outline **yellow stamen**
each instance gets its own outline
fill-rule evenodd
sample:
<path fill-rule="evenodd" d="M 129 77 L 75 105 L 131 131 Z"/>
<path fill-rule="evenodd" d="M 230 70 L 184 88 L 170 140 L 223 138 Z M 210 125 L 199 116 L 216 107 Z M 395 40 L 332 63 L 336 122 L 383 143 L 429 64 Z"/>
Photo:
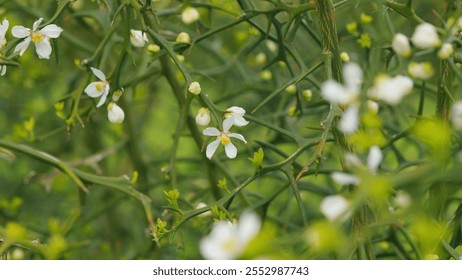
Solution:
<path fill-rule="evenodd" d="M 102 82 L 97 82 L 95 88 L 96 86 L 97 91 L 100 92 L 102 91 L 104 87 L 104 83 Z"/>
<path fill-rule="evenodd" d="M 230 138 L 223 134 L 222 134 L 220 138 L 220 141 L 222 145 L 226 145 L 230 143 L 231 142 Z"/>
<path fill-rule="evenodd" d="M 38 43 L 42 41 L 43 39 L 43 38 L 42 34 L 38 33 L 32 33 L 32 40 L 34 43 Z"/>

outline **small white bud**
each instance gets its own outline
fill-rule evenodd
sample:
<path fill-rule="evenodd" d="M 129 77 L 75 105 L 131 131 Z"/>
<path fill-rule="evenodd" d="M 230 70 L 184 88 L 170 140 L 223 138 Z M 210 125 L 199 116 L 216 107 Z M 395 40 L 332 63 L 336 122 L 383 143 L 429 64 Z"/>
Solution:
<path fill-rule="evenodd" d="M 176 42 L 185 43 L 189 44 L 191 41 L 189 34 L 185 32 L 180 32 L 182 33 L 179 33 L 176 39 Z"/>
<path fill-rule="evenodd" d="M 446 59 L 450 57 L 454 52 L 454 49 L 452 44 L 450 43 L 444 43 L 440 49 L 439 50 L 437 54 L 438 58 L 442 59 Z"/>
<path fill-rule="evenodd" d="M 458 130 L 462 130 L 462 101 L 458 101 L 453 104 L 451 112 L 451 119 L 454 129 Z"/>
<path fill-rule="evenodd" d="M 418 47 L 424 49 L 434 48 L 438 47 L 441 43 L 435 26 L 431 24 L 427 23 L 422 23 L 416 27 L 411 39 L 413 44 Z"/>
<path fill-rule="evenodd" d="M 434 74 L 434 70 L 432 64 L 429 62 L 420 62 L 422 63 L 415 62 L 411 62 L 408 66 L 408 71 L 412 77 L 419 79 L 426 80 L 431 78 Z"/>
<path fill-rule="evenodd" d="M 139 48 L 144 47 L 145 43 L 149 42 L 148 41 L 148 39 L 146 33 L 143 32 L 138 30 L 131 29 L 130 32 L 130 41 L 133 46 Z"/>
<path fill-rule="evenodd" d="M 255 62 L 260 65 L 265 63 L 267 59 L 266 56 L 266 54 L 262 52 L 261 52 L 257 54 L 255 58 Z"/>
<path fill-rule="evenodd" d="M 210 113 L 208 109 L 204 107 L 200 108 L 197 115 L 196 116 L 196 124 L 200 125 L 201 126 L 207 126 L 210 122 L 211 116 L 210 118 Z"/>
<path fill-rule="evenodd" d="M 404 35 L 400 33 L 396 33 L 393 38 L 392 44 L 392 48 L 395 52 L 397 54 L 400 56 L 404 57 L 408 57 L 410 56 L 412 52 L 410 44 L 408 38 Z"/>
<path fill-rule="evenodd" d="M 190 24 L 200 19 L 200 15 L 197 9 L 196 9 L 192 7 L 186 7 L 183 11 L 181 15 L 181 17 L 182 21 L 186 24 Z"/>
<path fill-rule="evenodd" d="M 110 102 L 107 108 L 108 110 L 108 118 L 111 123 L 117 123 L 115 124 L 121 123 L 123 122 L 125 115 L 123 110 L 116 104 L 112 102 Z"/>
<path fill-rule="evenodd" d="M 199 95 L 201 92 L 201 87 L 199 83 L 195 81 L 196 82 L 193 82 L 189 85 L 188 90 L 191 93 L 195 95 Z"/>
<path fill-rule="evenodd" d="M 348 53 L 346 52 L 341 52 L 340 55 L 340 59 L 344 62 L 348 62 L 350 61 L 350 57 Z"/>

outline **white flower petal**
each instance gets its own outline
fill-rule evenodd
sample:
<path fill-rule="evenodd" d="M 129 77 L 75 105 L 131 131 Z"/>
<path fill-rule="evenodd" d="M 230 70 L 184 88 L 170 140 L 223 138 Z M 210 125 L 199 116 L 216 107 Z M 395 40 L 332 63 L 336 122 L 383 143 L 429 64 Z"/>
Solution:
<path fill-rule="evenodd" d="M 331 103 L 346 104 L 349 99 L 346 92 L 345 88 L 340 84 L 337 82 L 333 80 L 328 80 L 322 84 L 321 89 L 322 95 L 325 100 Z"/>
<path fill-rule="evenodd" d="M 344 133 L 344 134 L 349 135 L 353 133 L 357 130 L 359 123 L 359 106 L 355 104 L 351 104 L 346 110 L 343 114 L 341 119 L 339 123 L 339 130 Z"/>
<path fill-rule="evenodd" d="M 376 173 L 377 170 L 381 162 L 382 162 L 383 156 L 381 149 L 377 146 L 372 146 L 369 151 L 367 162 L 368 169 L 374 173 Z"/>
<path fill-rule="evenodd" d="M 101 70 L 91 67 L 90 66 L 91 70 L 96 77 L 102 81 L 106 81 L 106 77 L 104 73 Z"/>
<path fill-rule="evenodd" d="M 25 38 L 29 36 L 31 31 L 30 29 L 23 26 L 14 26 L 11 31 L 12 35 L 16 38 Z"/>
<path fill-rule="evenodd" d="M 234 125 L 241 127 L 246 126 L 249 122 L 246 120 L 241 116 L 240 116 L 235 115 L 231 117 L 234 118 Z"/>
<path fill-rule="evenodd" d="M 230 137 L 238 139 L 243 142 L 246 143 L 247 143 L 247 142 L 244 137 L 240 134 L 236 133 L 228 133 L 227 135 Z"/>
<path fill-rule="evenodd" d="M 14 53 L 18 53 L 20 57 L 21 56 L 22 56 L 27 49 L 31 41 L 31 38 L 29 37 L 27 37 L 20 43 L 15 47 Z"/>
<path fill-rule="evenodd" d="M 0 65 L 0 76 L 4 76 L 6 74 L 7 66 L 5 65 Z"/>
<path fill-rule="evenodd" d="M 99 97 L 99 96 L 103 95 L 104 91 L 104 89 L 99 91 L 97 88 L 97 85 L 103 83 L 98 81 L 99 82 L 93 82 L 88 85 L 87 86 L 84 90 L 85 93 L 89 96 L 93 98 Z"/>
<path fill-rule="evenodd" d="M 356 176 L 348 173 L 338 172 L 334 172 L 331 174 L 331 178 L 337 183 L 341 185 L 359 185 L 360 183 L 360 179 Z"/>
<path fill-rule="evenodd" d="M 43 18 L 39 18 L 38 20 L 34 22 L 33 27 L 33 31 L 37 30 L 43 20 Z"/>
<path fill-rule="evenodd" d="M 50 38 L 58 38 L 63 30 L 63 29 L 58 26 L 54 24 L 51 24 L 46 26 L 37 33 L 42 34 Z"/>
<path fill-rule="evenodd" d="M 225 120 L 224 118 L 223 125 L 223 131 L 229 131 L 229 129 L 233 126 L 234 122 L 234 119 L 232 118 L 226 118 Z"/>
<path fill-rule="evenodd" d="M 214 226 L 210 234 L 201 240 L 199 244 L 199 248 L 202 255 L 205 259 L 216 260 L 228 260 L 235 259 L 242 251 L 242 246 L 239 246 L 235 236 L 237 231 L 236 225 L 229 222 L 219 221 Z M 230 247 L 229 244 L 235 245 Z"/>
<path fill-rule="evenodd" d="M 0 25 L 0 46 L 2 43 L 2 41 L 5 36 L 9 26 L 9 21 L 6 19 L 4 19 Z"/>
<path fill-rule="evenodd" d="M 35 43 L 36 48 L 36 52 L 39 58 L 42 59 L 49 59 L 52 51 L 52 48 L 48 39 L 45 39 L 37 43 Z"/>
<path fill-rule="evenodd" d="M 107 83 L 103 91 L 103 93 L 100 100 L 96 106 L 98 108 L 102 106 L 105 102 L 109 93 L 109 86 Z"/>
<path fill-rule="evenodd" d="M 348 90 L 354 92 L 358 92 L 363 79 L 363 73 L 361 68 L 355 63 L 348 63 L 344 66 L 343 70 L 344 82 Z"/>
<path fill-rule="evenodd" d="M 225 145 L 224 144 L 225 152 L 228 158 L 232 159 L 236 157 L 237 155 L 237 149 L 231 142 Z"/>
<path fill-rule="evenodd" d="M 332 195 L 325 197 L 322 201 L 320 205 L 320 210 L 323 215 L 329 220 L 331 221 L 336 220 L 344 215 L 348 212 L 350 206 L 348 200 L 345 198 L 341 196 L 337 195 Z"/>
<path fill-rule="evenodd" d="M 229 108 L 225 111 L 228 112 L 242 116 L 246 113 L 245 109 L 244 109 L 241 107 L 235 106 L 233 106 Z"/>
<path fill-rule="evenodd" d="M 203 130 L 203 135 L 210 136 L 218 136 L 222 133 L 216 128 L 214 127 L 209 127 Z"/>
<path fill-rule="evenodd" d="M 245 211 L 241 216 L 238 223 L 237 235 L 239 242 L 245 246 L 251 240 L 259 233 L 261 227 L 261 223 L 260 219 L 257 214 L 253 213 L 255 212 Z"/>
<path fill-rule="evenodd" d="M 206 149 L 206 156 L 207 158 L 211 159 L 220 144 L 220 140 L 218 139 L 209 143 Z"/>

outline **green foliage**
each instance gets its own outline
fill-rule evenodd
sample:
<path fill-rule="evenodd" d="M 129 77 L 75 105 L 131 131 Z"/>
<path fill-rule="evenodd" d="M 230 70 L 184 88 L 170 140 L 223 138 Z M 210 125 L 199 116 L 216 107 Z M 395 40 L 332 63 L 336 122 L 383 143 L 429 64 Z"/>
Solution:
<path fill-rule="evenodd" d="M 459 1 L 284 1 L 217 0 L 209 1 L 31 0 L 0 0 L 0 20 L 7 19 L 10 25 L 0 45 L 0 145 L 0 255 L 15 259 L 197 259 L 205 257 L 199 244 L 221 224 L 228 231 L 215 241 L 218 250 L 235 243 L 234 258 L 311 259 L 458 259 L 462 253 L 462 163 L 462 108 L 460 63 L 462 21 Z M 12 26 L 31 27 L 38 18 L 44 18 L 36 30 L 27 31 L 32 42 L 22 56 L 15 50 L 24 39 L 13 37 Z M 424 22 L 433 24 L 437 39 L 422 47 L 431 36 L 413 36 L 417 26 Z M 246 211 L 257 213 L 262 225 L 257 229 L 249 227 L 241 218 Z M 53 48 L 49 58 L 37 56 L 35 40 Z M 46 26 L 63 29 L 59 36 L 39 33 Z M 346 69 L 355 63 L 363 74 L 359 78 Z M 396 46 L 395 34 L 401 33 L 409 43 Z M 413 85 L 393 83 L 396 77 L 406 78 Z M 199 107 L 207 112 L 196 122 Z M 341 202 L 330 206 L 329 201 Z"/>

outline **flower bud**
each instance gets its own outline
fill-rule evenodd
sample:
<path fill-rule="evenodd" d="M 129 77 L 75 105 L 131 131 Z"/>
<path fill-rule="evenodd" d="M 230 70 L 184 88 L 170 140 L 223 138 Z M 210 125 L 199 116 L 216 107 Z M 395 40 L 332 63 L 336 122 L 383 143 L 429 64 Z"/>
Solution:
<path fill-rule="evenodd" d="M 125 89 L 121 88 L 117 90 L 113 93 L 112 100 L 114 102 L 118 102 L 120 98 L 124 91 L 124 90 Z"/>
<path fill-rule="evenodd" d="M 422 63 L 415 62 L 411 62 L 408 67 L 408 71 L 412 77 L 424 80 L 431 78 L 434 74 L 434 70 L 432 64 L 429 62 L 420 62 Z"/>
<path fill-rule="evenodd" d="M 181 15 L 181 17 L 182 21 L 186 24 L 190 24 L 200 19 L 200 15 L 197 9 L 196 9 L 192 7 L 186 7 L 183 11 Z"/>
<path fill-rule="evenodd" d="M 307 102 L 311 101 L 313 93 L 312 92 L 310 89 L 306 89 L 302 91 L 302 95 Z"/>
<path fill-rule="evenodd" d="M 143 32 L 138 30 L 131 29 L 130 32 L 130 41 L 133 46 L 139 48 L 144 47 L 145 43 L 149 42 L 148 41 L 148 39 L 146 33 Z"/>
<path fill-rule="evenodd" d="M 179 33 L 176 39 L 176 42 L 189 44 L 191 41 L 189 34 L 185 32 L 180 32 L 182 33 Z"/>
<path fill-rule="evenodd" d="M 451 112 L 451 120 L 453 127 L 457 130 L 461 130 L 462 128 L 462 101 L 458 101 L 453 104 Z"/>
<path fill-rule="evenodd" d="M 436 27 L 434 25 L 427 23 L 422 23 L 416 27 L 411 39 L 414 45 L 420 48 L 425 49 L 434 48 L 438 47 L 441 43 L 441 42 L 437 33 Z"/>
<path fill-rule="evenodd" d="M 199 83 L 195 81 L 196 82 L 193 82 L 189 85 L 188 90 L 191 93 L 195 95 L 199 95 L 201 92 L 201 88 Z"/>
<path fill-rule="evenodd" d="M 446 59 L 450 57 L 454 52 L 454 49 L 452 44 L 450 43 L 444 43 L 440 49 L 439 50 L 437 54 L 438 58 L 442 59 Z"/>
<path fill-rule="evenodd" d="M 412 53 L 410 44 L 408 38 L 404 35 L 400 33 L 396 33 L 393 38 L 392 44 L 392 48 L 395 52 L 397 54 L 400 56 L 405 57 L 409 57 Z"/>
<path fill-rule="evenodd" d="M 210 122 L 210 113 L 208 109 L 204 107 L 203 107 L 201 108 L 200 108 L 196 117 L 196 124 L 200 125 L 201 126 L 207 126 Z"/>
<path fill-rule="evenodd" d="M 292 85 L 287 86 L 285 89 L 286 92 L 290 94 L 295 94 L 297 92 L 297 88 L 295 84 L 290 84 Z"/>
<path fill-rule="evenodd" d="M 156 53 L 160 51 L 160 46 L 159 46 L 156 44 L 149 44 L 147 48 L 148 52 L 152 53 Z"/>
<path fill-rule="evenodd" d="M 272 74 L 270 70 L 263 70 L 260 74 L 260 76 L 263 80 L 268 81 L 272 79 Z"/>
<path fill-rule="evenodd" d="M 116 103 L 110 102 L 107 108 L 108 110 L 108 118 L 111 123 L 117 123 L 115 124 L 122 123 L 124 119 L 124 116 L 125 118 L 124 112 Z"/>
<path fill-rule="evenodd" d="M 350 60 L 349 54 L 346 52 L 341 52 L 340 55 L 340 59 L 344 62 L 349 62 Z"/>

